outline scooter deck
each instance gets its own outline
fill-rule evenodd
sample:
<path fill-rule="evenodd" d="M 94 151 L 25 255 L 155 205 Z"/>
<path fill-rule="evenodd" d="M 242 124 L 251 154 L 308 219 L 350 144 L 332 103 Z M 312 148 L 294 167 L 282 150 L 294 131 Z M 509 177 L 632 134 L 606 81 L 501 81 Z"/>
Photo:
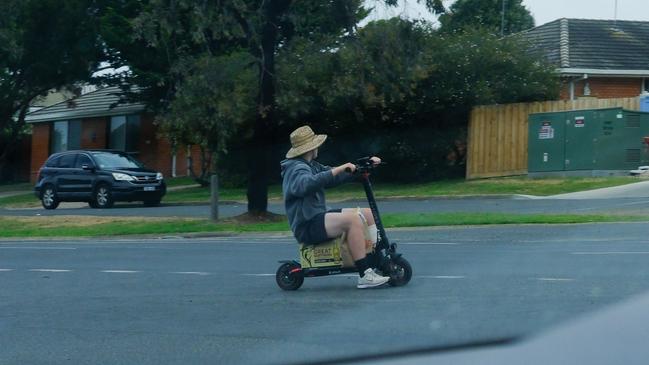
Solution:
<path fill-rule="evenodd" d="M 302 269 L 303 275 L 306 277 L 313 277 L 333 275 L 349 273 L 356 273 L 357 271 L 355 267 L 346 267 L 346 268 L 338 266 L 331 266 L 333 267 L 308 268 Z"/>

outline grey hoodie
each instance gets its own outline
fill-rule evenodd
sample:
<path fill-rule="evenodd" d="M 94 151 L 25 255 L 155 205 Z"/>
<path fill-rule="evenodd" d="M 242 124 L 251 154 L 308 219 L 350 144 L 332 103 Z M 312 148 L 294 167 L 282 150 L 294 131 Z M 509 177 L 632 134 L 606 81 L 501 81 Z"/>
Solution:
<path fill-rule="evenodd" d="M 302 236 L 304 223 L 313 218 L 320 213 L 325 213 L 327 210 L 324 189 L 339 185 L 352 180 L 353 175 L 345 172 L 334 176 L 331 167 L 322 165 L 316 161 L 309 162 L 300 158 L 294 158 L 285 160 L 281 162 L 281 173 L 283 180 L 282 187 L 284 198 L 286 212 L 291 229 L 298 240 Z"/>

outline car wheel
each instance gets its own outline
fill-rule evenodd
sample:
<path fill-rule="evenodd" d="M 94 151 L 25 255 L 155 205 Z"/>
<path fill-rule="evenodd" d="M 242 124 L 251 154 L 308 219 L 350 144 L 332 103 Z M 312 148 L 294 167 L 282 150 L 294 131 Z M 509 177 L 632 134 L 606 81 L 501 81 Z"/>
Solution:
<path fill-rule="evenodd" d="M 161 201 L 161 198 L 156 198 L 158 199 L 154 199 L 144 200 L 143 202 L 144 206 L 150 207 L 154 207 L 159 205 Z"/>
<path fill-rule="evenodd" d="M 114 203 L 111 190 L 108 185 L 102 184 L 97 187 L 93 195 L 93 200 L 92 204 L 95 204 L 97 208 L 108 208 L 112 207 Z"/>
<path fill-rule="evenodd" d="M 43 187 L 41 195 L 41 200 L 42 206 L 46 209 L 56 209 L 60 203 L 57 196 L 56 191 L 53 185 L 47 185 Z"/>

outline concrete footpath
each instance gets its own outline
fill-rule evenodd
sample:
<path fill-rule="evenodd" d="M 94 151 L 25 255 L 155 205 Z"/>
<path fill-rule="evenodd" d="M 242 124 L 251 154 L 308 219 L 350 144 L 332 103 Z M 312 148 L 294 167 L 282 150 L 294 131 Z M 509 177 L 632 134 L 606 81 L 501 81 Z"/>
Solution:
<path fill-rule="evenodd" d="M 561 194 L 548 197 L 546 199 L 603 199 L 626 198 L 649 198 L 649 181 L 642 181 L 642 182 L 612 187 L 572 193 Z"/>

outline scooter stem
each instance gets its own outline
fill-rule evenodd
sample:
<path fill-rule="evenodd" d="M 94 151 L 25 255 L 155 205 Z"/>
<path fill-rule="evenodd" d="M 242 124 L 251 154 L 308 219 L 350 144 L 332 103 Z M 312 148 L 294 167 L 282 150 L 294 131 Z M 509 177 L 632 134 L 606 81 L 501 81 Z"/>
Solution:
<path fill-rule="evenodd" d="M 363 185 L 369 205 L 371 210 L 381 239 L 381 247 L 379 249 L 383 248 L 387 249 L 390 245 L 383 224 L 381 220 L 380 215 L 373 192 L 372 186 L 369 177 L 369 173 L 362 173 L 362 181 Z"/>

